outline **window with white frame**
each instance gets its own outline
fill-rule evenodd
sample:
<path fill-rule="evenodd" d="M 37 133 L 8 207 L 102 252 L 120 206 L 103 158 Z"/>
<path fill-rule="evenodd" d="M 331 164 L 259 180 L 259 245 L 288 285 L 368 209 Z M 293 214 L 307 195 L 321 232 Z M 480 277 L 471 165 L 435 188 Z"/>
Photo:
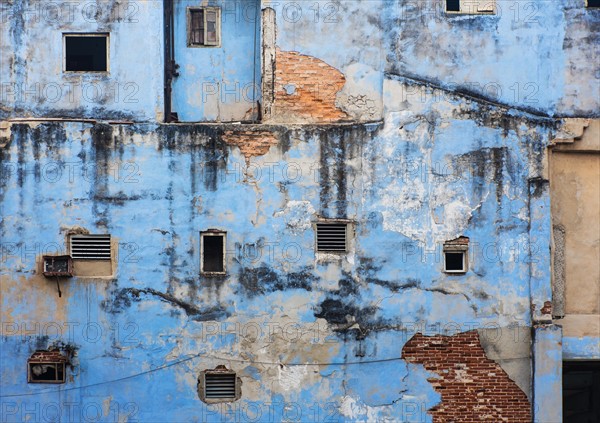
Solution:
<path fill-rule="evenodd" d="M 465 237 L 459 237 L 459 238 L 444 243 L 443 253 L 444 257 L 444 273 L 462 274 L 467 272 L 468 266 L 468 248 L 469 238 Z"/>
<path fill-rule="evenodd" d="M 496 0 L 446 0 L 446 12 L 450 13 L 471 14 L 494 14 L 496 9 Z"/>
<path fill-rule="evenodd" d="M 221 43 L 221 12 L 219 7 L 191 7 L 187 9 L 187 43 L 188 47 L 218 47 Z"/>

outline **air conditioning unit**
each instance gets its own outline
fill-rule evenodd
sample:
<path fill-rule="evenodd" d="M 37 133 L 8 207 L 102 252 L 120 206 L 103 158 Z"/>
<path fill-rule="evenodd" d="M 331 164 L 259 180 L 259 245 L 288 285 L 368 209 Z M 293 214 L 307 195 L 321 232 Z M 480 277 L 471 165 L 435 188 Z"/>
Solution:
<path fill-rule="evenodd" d="M 71 256 L 69 255 L 52 256 L 44 255 L 43 258 L 43 275 L 47 277 L 73 277 L 73 264 Z"/>

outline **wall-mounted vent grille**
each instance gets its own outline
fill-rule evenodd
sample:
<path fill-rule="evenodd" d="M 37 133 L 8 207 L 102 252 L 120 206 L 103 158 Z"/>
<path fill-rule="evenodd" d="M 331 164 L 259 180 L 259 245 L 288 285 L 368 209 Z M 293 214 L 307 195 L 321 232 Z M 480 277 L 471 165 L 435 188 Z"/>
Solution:
<path fill-rule="evenodd" d="M 111 235 L 72 235 L 70 238 L 71 252 L 72 259 L 104 260 L 111 260 Z"/>
<path fill-rule="evenodd" d="M 317 251 L 332 251 L 343 252 L 347 250 L 347 224 L 341 223 L 317 223 Z"/>
<path fill-rule="evenodd" d="M 235 399 L 236 395 L 236 373 L 205 373 L 205 399 Z"/>

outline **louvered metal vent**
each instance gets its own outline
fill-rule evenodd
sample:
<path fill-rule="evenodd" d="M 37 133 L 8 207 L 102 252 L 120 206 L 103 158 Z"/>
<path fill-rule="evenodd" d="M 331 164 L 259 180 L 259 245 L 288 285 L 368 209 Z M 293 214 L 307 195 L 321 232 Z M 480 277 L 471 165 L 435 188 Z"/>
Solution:
<path fill-rule="evenodd" d="M 236 373 L 205 373 L 205 399 L 235 399 L 236 393 Z"/>
<path fill-rule="evenodd" d="M 347 249 L 346 245 L 347 231 L 347 224 L 339 223 L 317 223 L 317 251 L 339 251 L 343 252 Z"/>
<path fill-rule="evenodd" d="M 110 260 L 111 256 L 111 235 L 74 235 L 70 237 L 71 249 L 71 255 L 73 259 L 105 260 Z"/>

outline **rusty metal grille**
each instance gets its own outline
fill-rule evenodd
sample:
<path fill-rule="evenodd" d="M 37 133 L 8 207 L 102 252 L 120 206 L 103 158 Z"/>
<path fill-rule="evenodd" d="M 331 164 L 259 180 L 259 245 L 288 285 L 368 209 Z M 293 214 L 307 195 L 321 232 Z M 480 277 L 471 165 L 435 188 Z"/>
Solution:
<path fill-rule="evenodd" d="M 73 259 L 104 260 L 111 260 L 111 235 L 72 235 L 70 239 L 71 255 Z"/>
<path fill-rule="evenodd" d="M 235 399 L 236 393 L 236 373 L 205 373 L 205 399 Z"/>
<path fill-rule="evenodd" d="M 347 251 L 347 224 L 341 223 L 317 223 L 317 251 L 326 251 L 343 252 Z"/>

